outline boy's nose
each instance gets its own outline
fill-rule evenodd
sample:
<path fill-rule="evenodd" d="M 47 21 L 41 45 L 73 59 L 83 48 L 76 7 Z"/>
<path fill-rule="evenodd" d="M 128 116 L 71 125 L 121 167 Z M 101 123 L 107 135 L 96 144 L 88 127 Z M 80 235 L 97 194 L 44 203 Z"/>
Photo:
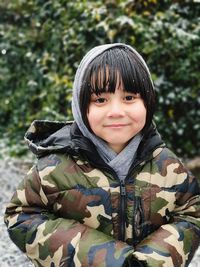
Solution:
<path fill-rule="evenodd" d="M 114 102 L 116 103 L 112 103 L 109 108 L 109 110 L 107 114 L 108 117 L 121 117 L 125 115 L 125 112 L 122 106 L 119 102 Z"/>

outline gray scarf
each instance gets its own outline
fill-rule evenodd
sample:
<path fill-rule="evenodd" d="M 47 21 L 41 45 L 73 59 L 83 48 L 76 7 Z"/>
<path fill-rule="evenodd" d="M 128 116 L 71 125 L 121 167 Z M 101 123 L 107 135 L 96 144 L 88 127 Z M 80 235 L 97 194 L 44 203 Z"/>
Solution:
<path fill-rule="evenodd" d="M 72 111 L 74 119 L 83 135 L 92 141 L 101 157 L 107 164 L 113 168 L 121 180 L 125 179 L 129 169 L 135 158 L 137 149 L 139 145 L 142 138 L 141 133 L 137 134 L 119 154 L 115 152 L 108 146 L 106 142 L 92 133 L 88 129 L 83 122 L 79 105 L 79 100 L 81 85 L 83 81 L 85 71 L 91 61 L 106 50 L 116 46 L 126 47 L 133 51 L 140 59 L 142 61 L 150 76 L 149 70 L 145 62 L 141 56 L 136 50 L 129 46 L 121 43 L 116 43 L 114 44 L 107 44 L 98 46 L 89 51 L 82 60 L 77 70 L 73 86 Z"/>

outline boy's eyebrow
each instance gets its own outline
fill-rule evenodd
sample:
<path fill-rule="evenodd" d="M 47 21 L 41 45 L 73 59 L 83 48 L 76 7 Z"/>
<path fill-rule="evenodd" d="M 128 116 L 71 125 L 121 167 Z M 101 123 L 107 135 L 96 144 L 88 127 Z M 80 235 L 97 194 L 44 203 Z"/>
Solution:
<path fill-rule="evenodd" d="M 103 88 L 101 89 L 93 89 L 91 90 L 91 94 L 99 95 L 100 94 L 104 93 L 108 93 L 109 91 Z"/>
<path fill-rule="evenodd" d="M 94 96 L 98 96 L 102 94 L 108 93 L 110 93 L 105 91 L 103 92 L 96 92 L 98 93 L 93 92 L 91 95 L 91 97 Z"/>

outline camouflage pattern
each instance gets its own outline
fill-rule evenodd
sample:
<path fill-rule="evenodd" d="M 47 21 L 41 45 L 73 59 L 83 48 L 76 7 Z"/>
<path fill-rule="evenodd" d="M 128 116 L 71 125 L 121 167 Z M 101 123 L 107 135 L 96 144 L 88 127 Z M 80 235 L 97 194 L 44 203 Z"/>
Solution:
<path fill-rule="evenodd" d="M 199 189 L 196 179 L 187 171 L 179 160 L 171 151 L 164 147 L 157 147 L 147 161 L 142 161 L 125 180 L 126 194 L 126 209 L 124 215 L 126 222 L 125 234 L 126 238 L 124 242 L 118 240 L 119 233 L 120 193 L 120 183 L 110 172 L 100 170 L 82 158 L 66 153 L 51 153 L 38 159 L 37 163 L 33 166 L 17 189 L 6 209 L 5 220 L 11 239 L 31 259 L 35 266 L 42 267 L 72 266 L 80 267 L 94 266 L 103 267 L 124 266 L 135 259 L 143 261 L 150 267 L 175 267 L 188 266 L 195 251 L 198 247 L 200 238 L 200 200 Z"/>

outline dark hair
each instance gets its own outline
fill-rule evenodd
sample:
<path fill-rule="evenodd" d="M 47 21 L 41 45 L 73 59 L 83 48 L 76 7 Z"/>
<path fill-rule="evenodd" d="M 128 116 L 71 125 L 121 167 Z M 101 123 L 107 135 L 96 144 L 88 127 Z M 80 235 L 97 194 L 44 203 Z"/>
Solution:
<path fill-rule="evenodd" d="M 123 85 L 124 91 L 136 93 L 140 93 L 142 99 L 147 110 L 146 124 L 143 130 L 147 128 L 151 124 L 154 112 L 155 100 L 155 94 L 152 82 L 148 71 L 146 67 L 138 55 L 131 50 L 127 47 L 117 46 L 104 51 L 103 53 L 99 55 L 93 60 L 90 63 L 84 74 L 84 80 L 83 80 L 80 92 L 80 109 L 82 116 L 83 121 L 90 131 L 91 130 L 89 124 L 87 117 L 87 114 L 90 102 L 91 96 L 94 92 L 97 96 L 98 95 L 103 92 L 107 92 L 114 93 L 118 85 Z M 120 83 L 118 82 L 120 77 Z"/>

